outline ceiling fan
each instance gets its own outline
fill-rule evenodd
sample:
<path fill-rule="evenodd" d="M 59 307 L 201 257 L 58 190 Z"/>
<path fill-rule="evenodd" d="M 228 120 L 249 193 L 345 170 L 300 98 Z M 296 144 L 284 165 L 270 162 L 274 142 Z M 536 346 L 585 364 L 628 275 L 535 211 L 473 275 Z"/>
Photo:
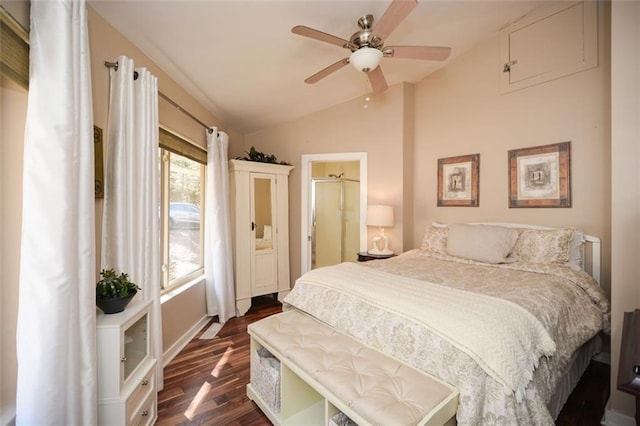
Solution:
<path fill-rule="evenodd" d="M 450 56 L 451 48 L 434 46 L 384 46 L 384 41 L 417 5 L 417 0 L 393 0 L 379 21 L 374 27 L 373 25 L 374 17 L 369 14 L 360 17 L 357 22 L 360 30 L 356 32 L 347 40 L 315 29 L 300 25 L 293 27 L 292 33 L 339 46 L 348 49 L 352 52 L 349 57 L 340 60 L 328 66 L 305 80 L 309 84 L 315 83 L 350 63 L 358 70 L 367 74 L 374 93 L 378 93 L 386 90 L 388 86 L 379 64 L 383 57 L 431 60 L 440 61 L 446 60 Z"/>

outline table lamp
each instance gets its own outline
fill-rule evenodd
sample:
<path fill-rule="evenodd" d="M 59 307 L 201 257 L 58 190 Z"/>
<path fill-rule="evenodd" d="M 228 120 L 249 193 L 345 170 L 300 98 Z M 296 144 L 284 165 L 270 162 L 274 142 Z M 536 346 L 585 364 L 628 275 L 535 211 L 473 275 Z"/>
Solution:
<path fill-rule="evenodd" d="M 367 209 L 367 226 L 378 226 L 380 230 L 380 234 L 372 239 L 372 246 L 368 253 L 375 255 L 391 255 L 394 253 L 389 248 L 389 240 L 384 233 L 384 228 L 393 226 L 394 224 L 393 210 L 392 206 L 375 204 L 377 205 L 369 205 Z"/>

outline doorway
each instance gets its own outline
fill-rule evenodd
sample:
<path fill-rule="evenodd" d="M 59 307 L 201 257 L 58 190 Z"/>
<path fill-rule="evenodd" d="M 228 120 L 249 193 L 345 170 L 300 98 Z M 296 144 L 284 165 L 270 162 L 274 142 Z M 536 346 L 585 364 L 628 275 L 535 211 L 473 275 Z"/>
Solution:
<path fill-rule="evenodd" d="M 357 261 L 357 252 L 366 250 L 366 187 L 366 153 L 339 153 L 335 154 L 302 155 L 302 222 L 301 273 L 317 268 L 347 261 Z"/>
<path fill-rule="evenodd" d="M 312 167 L 312 192 L 311 201 L 312 205 L 311 256 L 311 269 L 332 265 L 347 261 L 356 261 L 359 248 L 359 180 L 345 177 L 346 172 L 330 173 L 325 178 L 316 169 L 334 165 L 330 163 L 314 163 Z M 348 167 L 358 173 L 359 164 L 355 162 L 344 162 Z"/>

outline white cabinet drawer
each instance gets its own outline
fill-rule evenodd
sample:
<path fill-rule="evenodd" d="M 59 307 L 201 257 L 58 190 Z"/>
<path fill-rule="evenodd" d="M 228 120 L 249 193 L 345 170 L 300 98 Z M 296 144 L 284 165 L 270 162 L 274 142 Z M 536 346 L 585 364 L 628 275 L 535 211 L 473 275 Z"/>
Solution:
<path fill-rule="evenodd" d="M 142 400 L 145 399 L 150 392 L 155 390 L 154 376 L 155 370 L 155 362 L 145 375 L 139 382 L 127 399 L 126 404 L 126 412 L 127 418 L 131 418 L 134 412 L 140 405 Z"/>
<path fill-rule="evenodd" d="M 134 426 L 143 426 L 150 425 L 154 423 L 156 419 L 156 396 L 155 392 L 148 392 L 145 399 L 143 401 L 132 414 L 129 418 L 129 425 Z"/>

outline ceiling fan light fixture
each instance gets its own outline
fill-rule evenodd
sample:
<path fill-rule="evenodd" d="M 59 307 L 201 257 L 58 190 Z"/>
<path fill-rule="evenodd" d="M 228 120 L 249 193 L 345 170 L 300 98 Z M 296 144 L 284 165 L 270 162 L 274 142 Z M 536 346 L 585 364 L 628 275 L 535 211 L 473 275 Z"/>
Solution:
<path fill-rule="evenodd" d="M 383 56 L 383 52 L 378 49 L 373 48 L 369 47 L 362 47 L 352 53 L 349 58 L 349 62 L 359 71 L 364 72 L 369 72 L 375 69 L 379 64 Z"/>

